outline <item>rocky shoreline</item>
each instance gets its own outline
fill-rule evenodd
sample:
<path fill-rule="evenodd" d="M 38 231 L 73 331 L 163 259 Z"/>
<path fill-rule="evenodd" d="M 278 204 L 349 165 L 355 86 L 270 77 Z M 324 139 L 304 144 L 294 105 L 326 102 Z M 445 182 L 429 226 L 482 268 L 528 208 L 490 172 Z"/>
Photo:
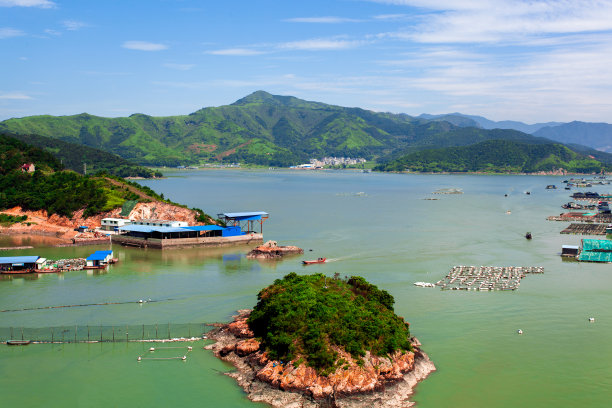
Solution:
<path fill-rule="evenodd" d="M 255 402 L 263 402 L 275 407 L 307 407 L 312 408 L 325 407 L 354 408 L 411 406 L 409 399 L 416 385 L 434 371 L 435 367 L 426 354 L 420 350 L 420 344 L 416 338 L 411 339 L 415 352 L 397 352 L 389 357 L 370 356 L 367 352 L 360 367 L 346 352 L 338 351 L 347 362 L 347 366 L 337 370 L 326 377 L 318 376 L 314 369 L 303 364 L 294 366 L 293 362 L 285 363 L 269 360 L 266 353 L 259 350 L 259 343 L 254 337 L 246 322 L 251 310 L 240 310 L 231 323 L 219 326 L 206 335 L 216 343 L 206 346 L 218 357 L 233 364 L 238 370 L 226 374 L 235 379 L 247 394 L 249 399 Z"/>

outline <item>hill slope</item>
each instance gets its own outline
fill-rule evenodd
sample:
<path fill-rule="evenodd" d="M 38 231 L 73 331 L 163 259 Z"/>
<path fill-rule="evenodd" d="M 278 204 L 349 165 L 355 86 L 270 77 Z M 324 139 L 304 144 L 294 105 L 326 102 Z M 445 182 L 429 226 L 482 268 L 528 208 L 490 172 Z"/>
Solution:
<path fill-rule="evenodd" d="M 105 118 L 84 114 L 58 117 L 37 116 L 0 121 L 0 130 L 20 134 L 36 134 L 82 144 L 116 154 L 140 164 L 169 165 L 188 164 L 218 160 L 281 166 L 296 164 L 312 157 L 333 156 L 361 156 L 369 159 L 399 153 L 409 149 L 462 145 L 495 138 L 530 140 L 529 136 L 511 131 L 504 133 L 483 129 L 460 127 L 446 121 L 431 121 L 402 114 L 378 113 L 357 108 L 348 108 L 303 100 L 289 96 L 275 96 L 260 90 L 226 106 L 205 108 L 184 116 L 156 117 L 138 114 L 125 118 Z"/>
<path fill-rule="evenodd" d="M 59 160 L 65 168 L 83 174 L 86 163 L 88 174 L 94 174 L 100 172 L 105 172 L 112 175 L 122 177 L 140 177 L 144 178 L 161 177 L 162 174 L 141 166 L 136 165 L 114 154 L 79 144 L 67 142 L 53 138 L 35 135 L 24 135 L 12 134 L 8 136 L 28 144 L 39 148 L 50 153 Z"/>
<path fill-rule="evenodd" d="M 506 140 L 489 140 L 470 146 L 454 147 L 439 149 L 431 149 L 413 153 L 403 156 L 385 165 L 378 166 L 377 170 L 390 171 L 446 172 L 503 172 L 526 173 L 542 171 L 552 171 L 562 168 L 569 172 L 586 173 L 598 172 L 606 166 L 599 161 L 584 155 L 579 154 L 560 144 L 529 144 Z"/>
<path fill-rule="evenodd" d="M 568 123 L 555 126 L 550 126 L 539 129 L 534 135 L 544 137 L 564 143 L 585 145 L 606 152 L 612 152 L 612 125 L 605 123 L 590 123 L 575 121 Z"/>

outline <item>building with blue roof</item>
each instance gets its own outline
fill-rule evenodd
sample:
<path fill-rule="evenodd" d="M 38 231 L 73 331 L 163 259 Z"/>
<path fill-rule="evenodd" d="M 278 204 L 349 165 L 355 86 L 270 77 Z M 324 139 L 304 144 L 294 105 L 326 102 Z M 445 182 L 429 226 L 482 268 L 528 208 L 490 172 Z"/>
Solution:
<path fill-rule="evenodd" d="M 263 233 L 263 222 L 270 217 L 268 213 L 261 211 L 257 211 L 253 212 L 240 212 L 224 213 L 218 214 L 218 218 L 224 221 L 228 225 L 238 226 L 244 231 L 248 233 L 250 232 L 254 232 L 254 226 L 255 222 L 259 222 L 260 229 L 259 233 Z"/>
<path fill-rule="evenodd" d="M 113 257 L 113 250 L 98 250 L 86 258 L 86 268 L 101 268 L 109 264 Z"/>
<path fill-rule="evenodd" d="M 46 259 L 39 256 L 14 256 L 10 257 L 0 257 L 0 273 L 23 273 L 34 272 L 38 269 L 41 269 L 46 264 Z"/>
<path fill-rule="evenodd" d="M 256 243 L 263 242 L 263 234 L 254 232 L 251 227 L 245 231 L 240 227 L 240 222 L 251 222 L 267 218 L 269 214 L 262 212 L 255 213 L 228 213 L 235 222 L 227 226 L 212 225 L 196 226 L 174 226 L 142 225 L 132 224 L 118 227 L 119 234 L 112 236 L 112 241 L 122 245 L 143 247 L 162 248 L 194 246 L 217 246 Z"/>

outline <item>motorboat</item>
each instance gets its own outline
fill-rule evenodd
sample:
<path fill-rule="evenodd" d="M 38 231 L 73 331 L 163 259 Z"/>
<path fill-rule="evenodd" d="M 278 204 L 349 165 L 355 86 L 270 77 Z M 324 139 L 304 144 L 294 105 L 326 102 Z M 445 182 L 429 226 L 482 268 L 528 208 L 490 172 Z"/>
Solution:
<path fill-rule="evenodd" d="M 319 258 L 315 260 L 306 260 L 302 261 L 303 265 L 307 265 L 324 263 L 326 262 L 326 258 Z"/>

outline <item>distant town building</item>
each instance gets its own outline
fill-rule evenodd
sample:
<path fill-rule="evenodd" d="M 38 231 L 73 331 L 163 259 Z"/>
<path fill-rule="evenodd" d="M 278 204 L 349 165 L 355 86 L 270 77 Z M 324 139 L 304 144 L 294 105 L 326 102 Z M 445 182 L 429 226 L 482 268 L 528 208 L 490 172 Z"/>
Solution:
<path fill-rule="evenodd" d="M 35 165 L 32 163 L 24 163 L 21 167 L 22 172 L 32 173 L 35 172 Z"/>
<path fill-rule="evenodd" d="M 325 157 L 321 160 L 315 159 L 311 159 L 310 162 L 311 166 L 315 168 L 321 168 L 325 166 L 341 166 L 343 165 L 348 166 L 360 164 L 366 162 L 366 159 L 362 158 L 329 157 Z"/>

